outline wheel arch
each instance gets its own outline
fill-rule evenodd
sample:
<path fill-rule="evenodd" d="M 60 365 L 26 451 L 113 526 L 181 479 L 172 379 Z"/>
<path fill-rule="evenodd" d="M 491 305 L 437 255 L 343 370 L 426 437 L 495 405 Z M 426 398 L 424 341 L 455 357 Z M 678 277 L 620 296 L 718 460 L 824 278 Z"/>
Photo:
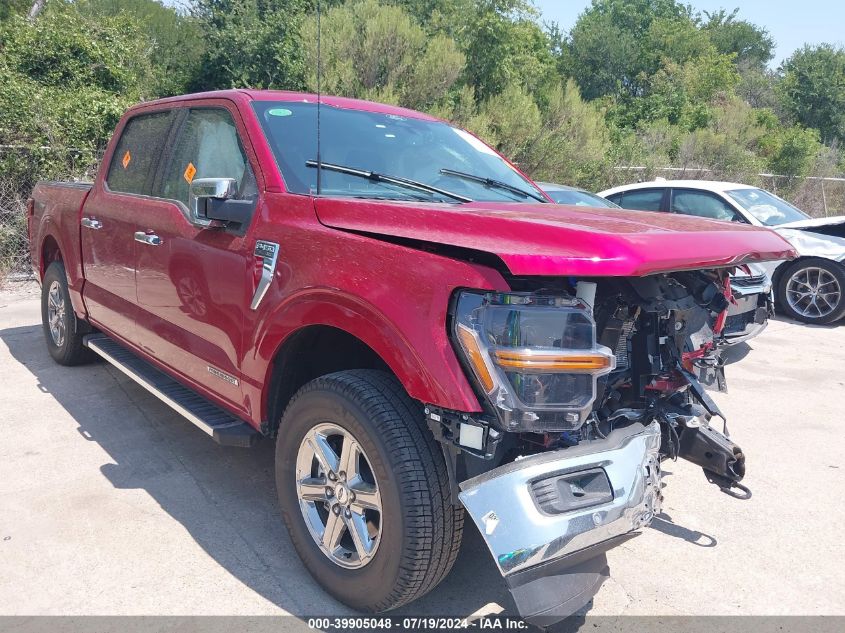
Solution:
<path fill-rule="evenodd" d="M 62 249 L 57 238 L 53 234 L 49 233 L 44 236 L 41 243 L 41 247 L 39 251 L 39 279 L 43 279 L 45 273 L 49 265 L 55 261 L 63 261 Z"/>
<path fill-rule="evenodd" d="M 479 402 L 448 340 L 445 323 L 424 314 L 414 320 L 415 311 L 409 306 L 404 320 L 390 318 L 368 303 L 343 293 L 312 290 L 292 299 L 268 316 L 256 346 L 255 360 L 266 359 L 253 375 L 261 379 L 261 420 L 272 428 L 278 421 L 290 397 L 306 382 L 321 375 L 347 369 L 383 369 L 396 377 L 411 398 L 455 410 L 480 411 Z"/>
<path fill-rule="evenodd" d="M 265 404 L 267 413 L 268 433 L 273 437 L 277 432 L 282 414 L 295 393 L 307 383 L 321 376 L 340 371 L 355 369 L 378 369 L 395 375 L 388 365 L 372 348 L 359 338 L 337 327 L 326 325 L 307 325 L 293 332 L 282 343 L 274 356 L 265 390 Z"/>

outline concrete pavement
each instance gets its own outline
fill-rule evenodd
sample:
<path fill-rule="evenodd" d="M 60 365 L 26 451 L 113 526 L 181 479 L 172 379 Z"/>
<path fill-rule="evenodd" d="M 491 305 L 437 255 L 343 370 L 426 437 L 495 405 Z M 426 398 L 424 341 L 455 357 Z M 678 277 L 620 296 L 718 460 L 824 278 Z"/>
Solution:
<path fill-rule="evenodd" d="M 221 447 L 106 363 L 66 369 L 53 363 L 43 344 L 36 291 L 18 288 L 0 295 L 0 614 L 328 615 L 353 613 L 324 593 L 301 566 L 278 516 L 273 479 L 273 445 L 268 441 L 251 450 Z M 729 420 L 732 437 L 746 452 L 751 501 L 734 500 L 706 482 L 701 470 L 685 462 L 667 462 L 664 513 L 643 535 L 610 552 L 611 577 L 594 600 L 590 615 L 753 615 L 845 614 L 845 549 L 841 532 L 845 523 L 845 422 L 841 409 L 845 386 L 845 326 L 819 329 L 776 320 L 761 337 L 733 351 L 727 372 L 730 394 L 715 394 Z M 455 571 L 439 588 L 404 611 L 416 615 L 467 615 L 479 610 L 513 612 L 512 602 L 481 540 L 470 523 Z"/>

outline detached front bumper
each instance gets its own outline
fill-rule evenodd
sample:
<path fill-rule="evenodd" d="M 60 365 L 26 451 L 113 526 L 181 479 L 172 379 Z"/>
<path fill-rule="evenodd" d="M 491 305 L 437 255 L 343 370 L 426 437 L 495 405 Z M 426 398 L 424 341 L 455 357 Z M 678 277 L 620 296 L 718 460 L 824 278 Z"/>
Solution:
<path fill-rule="evenodd" d="M 770 287 L 766 287 L 765 292 L 746 294 L 735 294 L 736 304 L 729 307 L 723 335 L 726 344 L 731 345 L 749 340 L 760 334 L 766 327 L 769 319 L 774 313 L 773 302 Z"/>
<path fill-rule="evenodd" d="M 659 451 L 661 436 L 660 425 L 655 422 L 647 427 L 637 424 L 614 431 L 605 439 L 518 460 L 461 483 L 460 499 L 478 527 L 511 591 L 522 616 L 532 623 L 547 624 L 572 614 L 591 599 L 607 575 L 605 552 L 649 523 L 661 506 Z"/>

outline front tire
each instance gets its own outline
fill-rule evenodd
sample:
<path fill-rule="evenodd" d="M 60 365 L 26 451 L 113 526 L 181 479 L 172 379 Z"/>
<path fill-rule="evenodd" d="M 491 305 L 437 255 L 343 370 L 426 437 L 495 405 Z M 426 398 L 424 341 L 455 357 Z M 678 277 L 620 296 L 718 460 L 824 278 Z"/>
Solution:
<path fill-rule="evenodd" d="M 323 376 L 305 385 L 294 397 L 283 415 L 276 445 L 276 483 L 283 518 L 299 556 L 313 577 L 334 597 L 355 609 L 372 612 L 386 611 L 411 602 L 433 589 L 449 572 L 457 556 L 463 528 L 463 510 L 450 503 L 450 486 L 442 451 L 425 425 L 422 412 L 394 377 L 380 370 L 350 370 Z"/>
<path fill-rule="evenodd" d="M 42 280 L 41 307 L 43 329 L 48 351 L 54 360 L 61 365 L 70 366 L 82 364 L 94 360 L 94 355 L 83 344 L 83 336 L 91 330 L 87 322 L 77 319 L 70 298 L 65 269 L 61 261 L 55 261 L 49 265 Z"/>
<path fill-rule="evenodd" d="M 793 263 L 780 276 L 777 292 L 779 303 L 786 316 L 805 323 L 816 324 L 830 324 L 845 316 L 845 267 L 835 262 L 819 258 L 806 258 Z"/>

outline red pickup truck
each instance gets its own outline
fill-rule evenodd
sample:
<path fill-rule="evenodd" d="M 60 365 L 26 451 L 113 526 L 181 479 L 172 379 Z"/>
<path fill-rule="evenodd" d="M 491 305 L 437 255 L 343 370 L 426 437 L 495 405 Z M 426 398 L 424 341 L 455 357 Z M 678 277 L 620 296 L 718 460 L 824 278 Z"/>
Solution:
<path fill-rule="evenodd" d="M 790 244 L 766 229 L 670 215 L 555 205 L 535 184 L 475 136 L 425 114 L 368 102 L 296 93 L 236 90 L 170 98 L 134 106 L 121 118 L 94 184 L 41 182 L 28 202 L 32 264 L 42 284 L 42 313 L 47 349 L 57 362 L 71 366 L 100 355 L 222 444 L 247 447 L 260 438 L 275 438 L 277 490 L 283 518 L 305 566 L 332 595 L 357 609 L 380 612 L 404 605 L 436 587 L 456 560 L 466 510 L 481 532 L 524 617 L 542 624 L 586 604 L 606 574 L 606 550 L 633 535 L 661 510 L 660 460 L 682 456 L 702 466 L 708 479 L 728 491 L 743 490 L 744 457 L 738 446 L 707 423 L 721 414 L 701 383 L 724 383 L 714 336 L 730 302 L 729 273 L 746 262 L 790 258 Z"/>

